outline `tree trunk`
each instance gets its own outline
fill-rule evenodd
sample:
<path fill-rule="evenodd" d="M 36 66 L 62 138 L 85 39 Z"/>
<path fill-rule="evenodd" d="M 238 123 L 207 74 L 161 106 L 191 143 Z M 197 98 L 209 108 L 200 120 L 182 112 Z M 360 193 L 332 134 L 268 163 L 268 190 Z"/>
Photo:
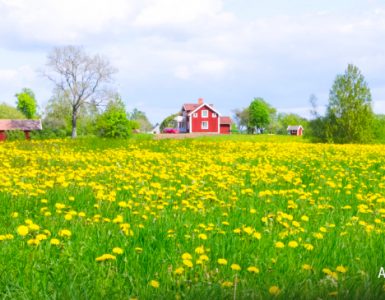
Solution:
<path fill-rule="evenodd" d="M 73 139 L 77 137 L 77 111 L 75 107 L 73 108 L 72 119 L 72 134 L 71 136 Z"/>

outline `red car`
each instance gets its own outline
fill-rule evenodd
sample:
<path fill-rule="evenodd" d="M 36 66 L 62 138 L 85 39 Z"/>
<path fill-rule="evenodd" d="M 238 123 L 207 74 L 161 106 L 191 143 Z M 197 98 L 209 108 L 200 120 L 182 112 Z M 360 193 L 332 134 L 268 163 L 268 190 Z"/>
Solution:
<path fill-rule="evenodd" d="M 164 128 L 163 133 L 175 134 L 179 133 L 179 130 L 175 128 Z"/>

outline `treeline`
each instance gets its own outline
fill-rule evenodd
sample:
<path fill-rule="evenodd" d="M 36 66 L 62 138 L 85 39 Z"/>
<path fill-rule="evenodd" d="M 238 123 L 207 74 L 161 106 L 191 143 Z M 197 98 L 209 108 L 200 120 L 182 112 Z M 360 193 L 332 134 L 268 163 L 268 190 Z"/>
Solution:
<path fill-rule="evenodd" d="M 77 134 L 81 136 L 86 136 L 95 135 L 103 137 L 129 137 L 133 131 L 146 132 L 152 130 L 152 125 L 149 121 L 145 113 L 137 109 L 130 112 L 127 111 L 124 103 L 119 95 L 115 93 L 110 95 L 104 106 L 96 105 L 91 102 L 82 106 L 77 115 Z M 33 133 L 35 137 L 50 138 L 61 138 L 71 136 L 72 132 L 72 109 L 68 97 L 59 91 L 54 94 L 44 109 L 41 113 L 37 113 L 37 104 L 33 90 L 24 88 L 20 93 L 15 95 L 16 99 L 15 106 L 4 103 L 0 105 L 0 119 L 42 119 L 43 130 L 34 132 Z M 11 139 L 24 136 L 21 133 L 13 132 L 8 133 Z"/>
<path fill-rule="evenodd" d="M 304 129 L 304 135 L 314 142 L 341 143 L 358 143 L 385 142 L 385 115 L 375 115 L 372 108 L 372 99 L 370 90 L 360 70 L 356 66 L 349 64 L 343 75 L 337 75 L 329 94 L 329 99 L 325 115 L 321 116 L 317 110 L 317 98 L 311 94 L 309 101 L 312 107 L 311 112 L 312 118 L 308 120 L 296 114 L 291 114 L 277 113 L 276 109 L 273 107 L 262 98 L 255 98 L 248 107 L 234 110 L 234 118 L 236 127 L 232 130 L 251 134 L 256 133 L 287 134 L 287 127 L 290 125 L 301 125 Z"/>
<path fill-rule="evenodd" d="M 47 58 L 46 68 L 41 73 L 54 84 L 53 95 L 44 109 L 39 115 L 37 111 L 37 104 L 35 96 L 32 90 L 26 88 L 16 95 L 16 108 L 6 104 L 0 104 L 0 119 L 21 119 L 26 118 L 30 119 L 37 118 L 42 119 L 43 127 L 42 132 L 34 132 L 33 135 L 50 138 L 70 136 L 75 139 L 78 135 L 96 135 L 106 137 L 127 137 L 134 131 L 146 132 L 151 130 L 152 126 L 144 112 L 135 109 L 131 112 L 127 112 L 125 105 L 118 93 L 114 92 L 112 88 L 113 76 L 117 70 L 111 65 L 107 59 L 98 55 L 91 55 L 85 52 L 82 47 L 66 46 L 53 49 Z"/>

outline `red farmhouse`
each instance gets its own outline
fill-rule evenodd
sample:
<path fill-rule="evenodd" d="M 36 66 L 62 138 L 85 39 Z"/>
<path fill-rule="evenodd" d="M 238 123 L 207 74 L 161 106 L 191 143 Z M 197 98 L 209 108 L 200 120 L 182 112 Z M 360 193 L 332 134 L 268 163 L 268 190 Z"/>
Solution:
<path fill-rule="evenodd" d="M 204 100 L 200 98 L 197 103 L 192 104 L 190 103 L 184 104 L 180 113 L 180 117 L 177 118 L 178 124 L 178 128 L 180 132 L 187 133 L 207 133 L 226 134 L 230 134 L 231 121 L 230 117 L 224 117 L 214 108 L 213 104 L 207 104 L 202 101 Z"/>

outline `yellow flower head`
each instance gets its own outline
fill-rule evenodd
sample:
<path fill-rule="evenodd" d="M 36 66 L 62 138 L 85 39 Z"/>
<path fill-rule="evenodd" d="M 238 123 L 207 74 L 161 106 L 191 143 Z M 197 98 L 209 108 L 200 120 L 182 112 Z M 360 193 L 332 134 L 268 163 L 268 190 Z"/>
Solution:
<path fill-rule="evenodd" d="M 240 271 L 241 269 L 240 265 L 236 264 L 232 264 L 231 267 L 232 270 L 236 271 Z"/>
<path fill-rule="evenodd" d="M 285 246 L 283 242 L 279 241 L 280 242 L 276 242 L 275 245 L 276 248 L 284 248 Z"/>
<path fill-rule="evenodd" d="M 278 286 L 271 286 L 269 289 L 269 293 L 274 296 L 278 295 L 280 292 L 280 290 Z"/>
<path fill-rule="evenodd" d="M 182 259 L 185 260 L 192 260 L 192 258 L 191 254 L 190 254 L 186 252 L 187 253 L 182 254 Z"/>
<path fill-rule="evenodd" d="M 251 266 L 247 268 L 247 271 L 251 273 L 255 273 L 255 274 L 259 273 L 259 269 L 258 268 L 254 266 Z"/>
<path fill-rule="evenodd" d="M 182 267 L 180 267 L 175 270 L 175 274 L 179 275 L 183 274 L 184 270 L 184 268 Z"/>
<path fill-rule="evenodd" d="M 227 260 L 223 258 L 219 258 L 221 259 L 218 259 L 218 264 L 223 265 L 227 265 Z"/>
<path fill-rule="evenodd" d="M 52 238 L 50 241 L 50 244 L 53 245 L 59 245 L 60 243 L 61 242 L 57 239 L 56 238 Z"/>
<path fill-rule="evenodd" d="M 59 229 L 58 235 L 62 237 L 71 237 L 72 234 L 70 230 L 64 229 L 60 230 Z"/>
<path fill-rule="evenodd" d="M 117 255 L 123 254 L 124 250 L 122 248 L 116 247 L 114 248 L 113 248 L 112 252 L 115 254 L 119 254 Z"/>
<path fill-rule="evenodd" d="M 203 254 L 205 251 L 205 250 L 203 246 L 200 246 L 195 249 L 195 253 L 199 254 Z"/>
<path fill-rule="evenodd" d="M 190 268 L 194 267 L 193 266 L 193 265 L 192 261 L 188 259 L 184 259 L 183 262 L 183 264 Z"/>
<path fill-rule="evenodd" d="M 298 242 L 294 241 L 290 241 L 288 244 L 289 247 L 293 248 L 297 248 L 298 246 Z"/>
<path fill-rule="evenodd" d="M 207 235 L 202 233 L 198 235 L 198 238 L 202 240 L 207 240 Z"/>
<path fill-rule="evenodd" d="M 160 285 L 158 281 L 154 280 L 151 280 L 149 284 L 151 286 L 154 288 L 159 288 Z"/>
<path fill-rule="evenodd" d="M 24 225 L 21 225 L 17 227 L 17 233 L 21 236 L 26 236 L 29 232 L 29 231 L 28 227 Z"/>
<path fill-rule="evenodd" d="M 96 258 L 96 261 L 99 262 L 105 261 L 108 260 L 116 260 L 116 256 L 109 254 L 104 254 L 101 256 Z"/>
<path fill-rule="evenodd" d="M 346 273 L 347 272 L 347 268 L 341 265 L 336 267 L 336 271 L 337 271 L 341 273 Z"/>

